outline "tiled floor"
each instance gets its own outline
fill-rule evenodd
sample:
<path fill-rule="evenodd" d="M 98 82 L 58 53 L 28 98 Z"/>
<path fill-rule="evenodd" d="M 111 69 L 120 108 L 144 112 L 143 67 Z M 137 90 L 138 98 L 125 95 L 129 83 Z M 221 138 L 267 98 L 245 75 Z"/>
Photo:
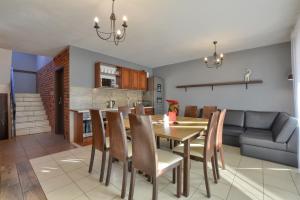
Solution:
<path fill-rule="evenodd" d="M 34 170 L 46 195 L 49 200 L 86 199 L 105 200 L 116 199 L 120 199 L 120 193 L 122 178 L 122 169 L 119 163 L 115 162 L 113 165 L 111 183 L 109 187 L 105 187 L 103 183 L 98 183 L 100 164 L 100 151 L 95 156 L 99 158 L 95 163 L 92 175 L 88 173 L 88 167 L 90 155 L 90 146 L 87 146 L 33 159 L 31 161 Z M 246 199 L 285 200 L 300 199 L 300 174 L 297 173 L 297 169 L 269 162 L 242 156 L 239 154 L 239 148 L 225 146 L 226 170 L 220 170 L 221 174 L 221 179 L 218 184 L 214 184 L 212 180 L 212 175 L 210 169 L 210 183 L 212 194 L 211 199 L 231 199 L 242 200 Z M 192 161 L 191 174 L 191 193 L 189 198 L 180 198 L 193 200 L 206 199 L 206 193 L 203 176 L 202 163 Z M 169 200 L 175 199 L 176 185 L 171 183 L 171 173 L 169 173 L 159 179 L 159 199 Z M 142 175 L 137 175 L 135 192 L 134 197 L 137 200 L 144 200 L 151 199 L 152 186 Z M 129 186 L 130 175 L 127 182 Z M 127 188 L 127 196 L 129 189 Z"/>
<path fill-rule="evenodd" d="M 54 153 L 71 149 L 75 147 L 65 140 L 62 135 L 58 135 L 47 133 L 32 135 L 23 136 L 19 136 L 15 139 L 9 140 L 4 140 L 0 141 L 0 200 L 35 200 L 46 199 L 45 195 L 33 170 L 29 161 L 29 159 L 43 156 Z"/>

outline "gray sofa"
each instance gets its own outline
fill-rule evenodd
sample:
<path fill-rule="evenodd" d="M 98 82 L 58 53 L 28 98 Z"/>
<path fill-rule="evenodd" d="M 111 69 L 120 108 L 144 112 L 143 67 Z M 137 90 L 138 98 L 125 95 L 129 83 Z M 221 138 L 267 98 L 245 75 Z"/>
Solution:
<path fill-rule="evenodd" d="M 224 144 L 236 146 L 240 146 L 242 155 L 250 156 L 257 158 L 276 162 L 293 166 L 297 166 L 298 164 L 297 152 L 298 148 L 298 124 L 296 118 L 292 117 L 285 113 L 277 112 L 266 112 L 250 111 L 232 110 L 228 110 L 224 121 L 223 142 Z"/>

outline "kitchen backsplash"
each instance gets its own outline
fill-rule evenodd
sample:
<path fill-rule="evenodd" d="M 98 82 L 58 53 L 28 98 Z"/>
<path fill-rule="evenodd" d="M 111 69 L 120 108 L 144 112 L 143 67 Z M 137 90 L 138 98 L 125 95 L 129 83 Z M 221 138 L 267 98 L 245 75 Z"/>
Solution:
<path fill-rule="evenodd" d="M 96 108 L 103 109 L 107 107 L 107 103 L 106 102 L 110 100 L 114 100 L 116 102 L 115 107 L 126 105 L 129 103 L 130 106 L 132 106 L 134 102 L 141 101 L 142 101 L 143 91 L 133 90 L 108 89 L 98 88 L 99 89 L 93 88 L 95 89 L 80 87 L 71 87 L 70 90 L 70 109 L 81 109 Z"/>

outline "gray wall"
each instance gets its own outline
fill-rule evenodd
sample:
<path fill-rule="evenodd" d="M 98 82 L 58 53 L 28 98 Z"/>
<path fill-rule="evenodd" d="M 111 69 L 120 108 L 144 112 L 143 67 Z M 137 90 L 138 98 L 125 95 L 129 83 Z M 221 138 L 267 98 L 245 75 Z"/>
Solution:
<path fill-rule="evenodd" d="M 0 87 L 1 87 L 0 90 L 2 90 L 1 88 L 3 87 L 7 87 L 7 86 L 10 82 L 10 73 L 12 58 L 12 52 L 11 50 L 1 49 L 0 47 Z"/>
<path fill-rule="evenodd" d="M 165 81 L 166 99 L 177 99 L 180 103 L 182 113 L 185 105 L 197 105 L 201 107 L 204 105 L 216 105 L 221 108 L 269 111 L 284 111 L 289 113 L 293 113 L 293 97 L 292 82 L 287 80 L 287 76 L 291 71 L 291 47 L 289 43 L 275 45 L 225 54 L 224 64 L 218 69 L 209 69 L 203 64 L 202 59 L 194 60 L 160 67 L 153 70 L 153 74 L 162 77 Z M 246 67 L 252 69 L 252 79 L 262 79 L 264 84 L 250 85 L 247 91 L 243 85 L 229 86 L 223 86 L 215 87 L 212 92 L 210 87 L 200 88 L 189 88 L 186 93 L 183 89 L 177 89 L 175 86 L 185 84 L 197 84 L 211 82 L 217 82 L 243 80 Z"/>
<path fill-rule="evenodd" d="M 143 70 L 145 70 L 151 73 L 153 71 L 152 70 L 146 67 L 139 65 L 120 59 L 102 54 L 84 49 L 72 46 L 70 48 L 70 85 L 73 86 L 90 88 L 94 88 L 95 83 L 94 78 L 94 64 L 99 61 L 104 62 L 108 64 L 119 65 L 126 67 Z"/>

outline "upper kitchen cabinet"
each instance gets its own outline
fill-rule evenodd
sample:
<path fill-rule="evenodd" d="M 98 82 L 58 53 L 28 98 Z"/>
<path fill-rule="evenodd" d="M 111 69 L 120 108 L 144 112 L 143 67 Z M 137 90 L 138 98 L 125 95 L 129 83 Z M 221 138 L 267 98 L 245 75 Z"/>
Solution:
<path fill-rule="evenodd" d="M 130 69 L 122 67 L 121 70 L 121 88 L 124 89 L 131 89 L 130 78 Z"/>
<path fill-rule="evenodd" d="M 147 90 L 147 73 L 144 71 L 139 71 L 138 80 L 138 88 L 141 90 Z"/>
<path fill-rule="evenodd" d="M 137 90 L 140 89 L 139 86 L 139 71 L 134 70 L 130 70 L 130 81 L 131 87 L 129 88 Z"/>

